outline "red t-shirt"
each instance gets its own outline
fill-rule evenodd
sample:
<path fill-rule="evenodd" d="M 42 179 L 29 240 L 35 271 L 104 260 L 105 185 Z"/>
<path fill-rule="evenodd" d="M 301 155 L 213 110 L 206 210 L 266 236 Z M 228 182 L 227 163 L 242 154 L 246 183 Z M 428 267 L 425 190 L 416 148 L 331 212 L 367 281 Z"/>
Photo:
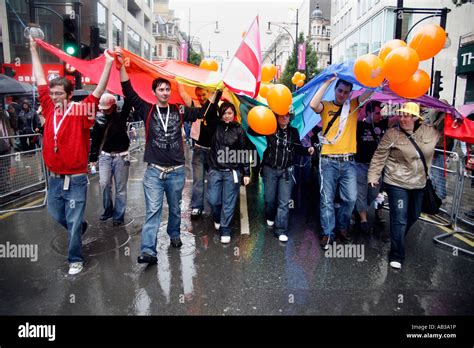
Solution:
<path fill-rule="evenodd" d="M 38 86 L 39 96 L 39 100 L 42 107 L 42 114 L 45 118 L 43 148 L 43 155 L 46 166 L 50 171 L 59 174 L 78 174 L 87 172 L 88 157 L 90 150 L 90 128 L 94 124 L 96 112 L 98 108 L 99 99 L 95 97 L 91 94 L 79 103 L 73 102 L 69 112 L 59 128 L 57 135 L 57 152 L 54 151 L 55 146 L 54 135 L 54 104 L 49 94 L 49 89 L 48 85 Z M 56 124 L 59 125 L 66 110 L 61 110 L 57 107 L 56 112 Z"/>

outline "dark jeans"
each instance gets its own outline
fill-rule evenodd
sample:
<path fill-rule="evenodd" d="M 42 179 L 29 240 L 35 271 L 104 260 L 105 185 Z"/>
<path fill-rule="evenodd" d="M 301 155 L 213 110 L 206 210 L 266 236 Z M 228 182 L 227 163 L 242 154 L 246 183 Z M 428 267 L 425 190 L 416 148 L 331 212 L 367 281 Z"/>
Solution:
<path fill-rule="evenodd" d="M 237 182 L 234 181 L 234 176 L 233 171 L 223 171 L 214 169 L 210 169 L 208 176 L 208 188 L 207 193 L 208 201 L 211 207 L 214 222 L 220 223 L 220 231 L 223 236 L 230 236 L 231 232 L 230 224 L 232 220 L 239 190 L 240 184 L 240 172 L 236 171 L 237 175 Z"/>
<path fill-rule="evenodd" d="M 48 193 L 47 204 L 48 210 L 52 217 L 58 222 L 67 230 L 69 242 L 68 249 L 68 260 L 70 263 L 75 262 L 83 262 L 82 247 L 82 227 L 83 217 L 85 209 L 87 197 L 87 186 L 88 182 L 86 173 L 85 175 L 75 176 L 70 178 L 69 190 L 64 190 L 64 178 L 59 178 L 49 177 L 48 184 Z"/>
<path fill-rule="evenodd" d="M 210 150 L 202 148 L 196 145 L 193 150 L 192 164 L 193 172 L 193 186 L 191 202 L 191 206 L 194 210 L 196 208 L 202 210 L 204 209 L 204 186 L 205 176 L 209 169 L 208 165 L 209 159 Z"/>
<path fill-rule="evenodd" d="M 294 185 L 294 171 L 293 167 L 286 169 L 275 169 L 265 165 L 262 171 L 264 187 L 265 213 L 266 220 L 275 221 L 275 233 L 278 235 L 287 234 L 290 208 L 292 190 Z"/>
<path fill-rule="evenodd" d="M 404 251 L 405 238 L 412 225 L 416 222 L 420 215 L 422 206 L 424 189 L 414 189 L 410 190 L 395 186 L 386 184 L 384 185 L 388 196 L 390 211 L 390 223 L 391 245 L 389 256 L 389 261 L 397 261 L 403 263 L 405 256 L 405 249 Z"/>

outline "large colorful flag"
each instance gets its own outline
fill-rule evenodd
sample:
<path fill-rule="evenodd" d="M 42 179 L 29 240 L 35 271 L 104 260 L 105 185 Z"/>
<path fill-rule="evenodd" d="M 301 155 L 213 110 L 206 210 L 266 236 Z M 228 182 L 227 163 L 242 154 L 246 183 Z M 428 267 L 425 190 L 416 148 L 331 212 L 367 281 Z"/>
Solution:
<path fill-rule="evenodd" d="M 223 81 L 226 87 L 235 94 L 247 96 L 253 98 L 257 97 L 259 90 L 261 79 L 261 69 L 262 63 L 260 39 L 259 26 L 259 20 L 257 16 L 251 25 L 242 42 L 231 61 L 223 76 Z"/>

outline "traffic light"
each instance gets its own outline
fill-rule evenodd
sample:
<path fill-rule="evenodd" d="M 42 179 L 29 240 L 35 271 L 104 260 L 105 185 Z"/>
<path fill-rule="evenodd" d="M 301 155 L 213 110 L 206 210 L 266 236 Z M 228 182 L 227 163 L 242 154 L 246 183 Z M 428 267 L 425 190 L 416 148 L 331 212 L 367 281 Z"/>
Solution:
<path fill-rule="evenodd" d="M 78 26 L 77 19 L 68 14 L 63 17 L 63 43 L 64 51 L 68 54 L 72 56 L 78 57 L 79 55 L 80 46 L 78 38 Z"/>
<path fill-rule="evenodd" d="M 440 93 L 443 89 L 442 84 L 442 80 L 443 76 L 441 75 L 441 71 L 435 71 L 434 80 L 433 97 L 439 99 L 440 97 Z"/>
<path fill-rule="evenodd" d="M 105 44 L 106 43 L 106 39 L 105 37 L 100 35 L 100 31 L 99 27 L 93 26 L 91 26 L 90 31 L 90 43 L 91 41 L 90 47 L 92 55 L 91 59 L 92 58 L 96 58 L 105 51 L 101 44 Z"/>

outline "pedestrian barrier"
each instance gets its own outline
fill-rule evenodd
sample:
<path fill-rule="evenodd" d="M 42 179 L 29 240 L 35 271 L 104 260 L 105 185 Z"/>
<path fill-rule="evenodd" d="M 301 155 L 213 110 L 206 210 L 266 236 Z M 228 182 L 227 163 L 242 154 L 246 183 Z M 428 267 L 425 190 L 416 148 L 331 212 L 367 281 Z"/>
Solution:
<path fill-rule="evenodd" d="M 472 240 L 474 240 L 474 233 L 463 230 L 458 226 L 458 220 L 459 220 L 470 226 L 474 226 L 474 178 L 473 171 L 469 170 L 466 170 L 466 158 L 462 158 L 461 160 L 458 160 L 458 169 L 455 177 L 456 179 L 454 193 L 452 200 L 449 204 L 451 206 L 450 225 L 454 231 L 452 232 L 442 234 L 433 238 L 433 242 L 442 244 L 454 249 L 461 251 L 470 255 L 474 255 L 474 248 L 470 250 L 445 241 L 445 239 L 455 234 L 464 239 L 469 245 L 473 246 Z M 474 154 L 469 155 L 473 156 Z"/>
<path fill-rule="evenodd" d="M 129 149 L 130 153 L 134 152 L 135 151 L 142 151 L 144 150 L 145 138 L 145 129 L 143 120 L 138 122 L 132 122 L 128 123 L 127 133 L 128 133 L 130 141 L 130 145 Z"/>
<path fill-rule="evenodd" d="M 26 151 L 18 151 L 13 147 L 10 153 L 0 155 L 0 214 L 9 212 L 27 210 L 45 206 L 47 194 L 46 168 L 44 162 L 42 154 L 42 145 L 39 147 Z M 41 202 L 37 204 L 28 204 L 28 206 L 9 208 L 4 208 L 6 204 L 10 205 L 18 200 L 35 194 L 43 194 L 43 198 Z M 16 136 L 0 137 L 0 141 L 16 141 L 23 137 L 31 137 L 31 135 L 14 135 Z M 37 144 L 42 144 L 42 138 L 41 134 L 36 134 L 39 138 Z"/>

